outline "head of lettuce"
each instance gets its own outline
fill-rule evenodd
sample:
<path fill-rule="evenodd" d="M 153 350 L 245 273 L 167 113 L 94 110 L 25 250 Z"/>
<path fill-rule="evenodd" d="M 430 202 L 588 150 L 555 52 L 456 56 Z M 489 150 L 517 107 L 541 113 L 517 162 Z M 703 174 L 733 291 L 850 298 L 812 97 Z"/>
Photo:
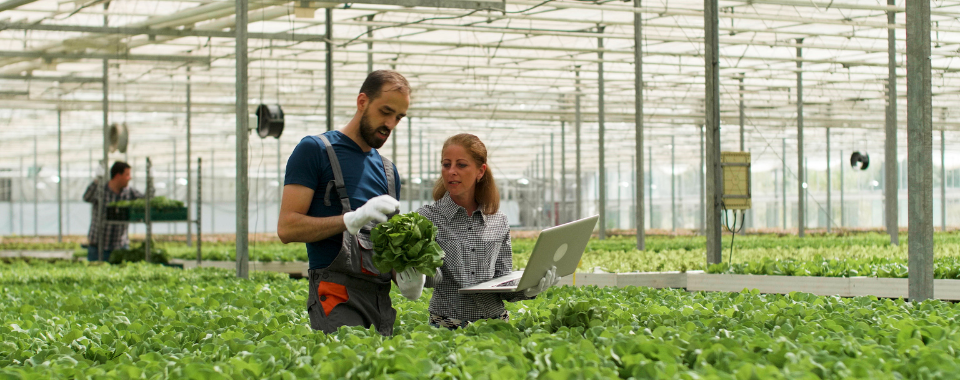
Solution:
<path fill-rule="evenodd" d="M 422 274 L 432 277 L 443 263 L 444 253 L 440 246 L 435 242 L 436 227 L 430 220 L 415 212 L 400 214 L 394 216 L 386 222 L 377 225 L 371 232 L 371 238 L 376 253 L 373 257 L 373 263 L 381 273 L 385 273 L 394 270 L 398 273 L 412 267 Z"/>

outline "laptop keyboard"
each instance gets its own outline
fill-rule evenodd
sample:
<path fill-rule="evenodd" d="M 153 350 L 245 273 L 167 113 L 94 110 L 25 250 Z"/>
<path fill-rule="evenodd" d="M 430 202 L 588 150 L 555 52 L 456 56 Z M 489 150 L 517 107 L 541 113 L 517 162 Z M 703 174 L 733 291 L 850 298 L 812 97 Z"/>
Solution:
<path fill-rule="evenodd" d="M 519 281 L 519 279 L 515 279 L 513 280 L 507 281 L 496 285 L 496 287 L 503 287 L 516 286 Z"/>

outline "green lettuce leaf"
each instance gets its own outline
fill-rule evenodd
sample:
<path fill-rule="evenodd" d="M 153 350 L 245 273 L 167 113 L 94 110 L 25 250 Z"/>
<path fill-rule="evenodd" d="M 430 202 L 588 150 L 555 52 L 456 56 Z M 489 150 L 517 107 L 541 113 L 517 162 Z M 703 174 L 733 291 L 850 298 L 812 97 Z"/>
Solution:
<path fill-rule="evenodd" d="M 434 276 L 436 268 L 443 265 L 444 252 L 435 241 L 436 227 L 430 220 L 414 212 L 396 215 L 386 222 L 378 225 L 371 231 L 371 239 L 374 244 L 373 264 L 382 272 L 393 270 L 400 272 L 412 267 L 419 272 L 429 276 Z"/>

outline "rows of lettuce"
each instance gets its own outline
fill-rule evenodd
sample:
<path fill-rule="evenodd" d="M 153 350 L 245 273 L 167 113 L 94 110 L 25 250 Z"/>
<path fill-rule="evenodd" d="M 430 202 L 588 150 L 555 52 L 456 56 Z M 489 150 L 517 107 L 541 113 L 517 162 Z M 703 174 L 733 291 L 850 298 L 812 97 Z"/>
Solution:
<path fill-rule="evenodd" d="M 886 235 L 869 233 L 864 234 L 810 236 L 803 238 L 792 236 L 763 235 L 736 237 L 733 253 L 729 249 L 729 236 L 724 237 L 723 264 L 711 266 L 705 264 L 704 242 L 702 237 L 680 237 L 652 236 L 647 238 L 645 251 L 637 251 L 635 236 L 611 237 L 604 240 L 592 239 L 587 248 L 578 272 L 615 272 L 619 273 L 702 270 L 713 273 L 824 276 L 906 277 L 907 242 L 905 238 L 900 246 L 891 245 Z M 935 277 L 942 279 L 960 279 L 960 233 L 937 233 L 935 237 Z M 266 262 L 296 262 L 308 261 L 304 244 L 281 244 L 277 242 L 255 242 L 250 245 L 250 260 Z M 153 255 L 167 259 L 196 259 L 196 248 L 178 242 L 159 242 Z M 223 261 L 235 261 L 235 245 L 226 243 L 204 243 L 202 256 L 204 260 Z M 513 239 L 514 268 L 524 268 L 535 243 L 535 239 L 518 239 Z M 134 243 L 133 252 L 139 248 L 139 243 Z M 138 257 L 143 255 L 141 247 L 137 253 Z"/>
<path fill-rule="evenodd" d="M 808 294 L 766 295 L 755 293 L 691 293 L 671 289 L 570 287 L 555 288 L 533 300 L 510 304 L 511 321 L 480 322 L 460 331 L 432 328 L 426 322 L 429 291 L 416 303 L 393 294 L 398 313 L 394 337 L 384 338 L 369 330 L 350 328 L 328 335 L 310 330 L 305 308 L 306 283 L 267 273 L 253 272 L 250 280 L 237 280 L 230 271 L 206 269 L 184 271 L 148 265 L 98 266 L 66 264 L 0 265 L 0 374 L 0 378 L 94 378 L 112 379 L 147 378 L 221 379 L 232 378 L 348 378 L 452 378 L 545 379 L 576 378 L 750 379 L 953 378 L 960 372 L 960 305 L 936 301 L 918 303 L 870 298 L 817 297 Z"/>
<path fill-rule="evenodd" d="M 705 272 L 715 274 L 735 274 L 832 277 L 855 277 L 860 276 L 886 278 L 908 278 L 908 271 L 907 260 L 878 257 L 862 259 L 828 259 L 820 256 L 810 260 L 804 260 L 765 258 L 748 262 L 710 264 Z M 960 257 L 936 257 L 934 261 L 934 279 L 960 279 Z"/>

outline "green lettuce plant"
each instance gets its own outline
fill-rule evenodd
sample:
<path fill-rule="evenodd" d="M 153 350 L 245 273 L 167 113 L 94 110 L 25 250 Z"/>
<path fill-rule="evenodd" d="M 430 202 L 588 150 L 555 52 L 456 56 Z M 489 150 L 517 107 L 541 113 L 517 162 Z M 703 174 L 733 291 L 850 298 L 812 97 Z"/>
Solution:
<path fill-rule="evenodd" d="M 371 239 L 376 253 L 373 257 L 373 264 L 383 273 L 393 270 L 401 272 L 411 267 L 428 276 L 434 276 L 436 268 L 443 265 L 444 252 L 435 240 L 436 227 L 430 220 L 412 211 L 412 213 L 396 215 L 389 220 L 376 226 L 371 232 Z"/>

